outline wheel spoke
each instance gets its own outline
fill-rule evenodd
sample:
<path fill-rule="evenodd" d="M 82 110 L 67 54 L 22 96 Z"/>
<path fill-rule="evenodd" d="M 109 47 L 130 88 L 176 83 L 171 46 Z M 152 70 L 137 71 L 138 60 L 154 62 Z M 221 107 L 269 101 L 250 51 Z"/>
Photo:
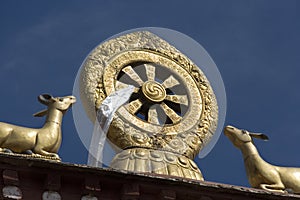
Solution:
<path fill-rule="evenodd" d="M 127 66 L 121 70 L 125 73 L 133 80 L 141 86 L 142 86 L 144 82 L 143 81 L 139 76 L 133 69 L 131 66 Z"/>
<path fill-rule="evenodd" d="M 177 123 L 178 122 L 182 119 L 181 116 L 180 116 L 173 110 L 164 103 L 162 102 L 160 105 L 164 111 L 167 116 L 171 119 L 173 123 Z"/>
<path fill-rule="evenodd" d="M 128 109 L 129 113 L 134 114 L 141 108 L 142 104 L 142 102 L 138 99 L 135 100 L 126 105 L 127 109 Z"/>
<path fill-rule="evenodd" d="M 155 67 L 152 65 L 148 64 L 144 64 L 146 70 L 146 74 L 149 81 L 154 81 L 155 79 Z"/>
<path fill-rule="evenodd" d="M 116 90 L 118 90 L 128 87 L 129 85 L 120 81 L 116 81 Z M 139 89 L 140 88 L 135 87 L 134 89 L 134 93 L 137 93 Z"/>
<path fill-rule="evenodd" d="M 125 88 L 129 86 L 128 84 L 118 81 L 116 81 L 116 88 L 117 90 Z"/>
<path fill-rule="evenodd" d="M 187 95 L 167 95 L 165 99 L 175 103 L 182 104 L 187 106 L 188 104 L 188 100 Z"/>
<path fill-rule="evenodd" d="M 162 84 L 165 88 L 171 88 L 179 84 L 180 84 L 178 80 L 176 79 L 175 79 L 172 75 L 168 77 Z"/>
<path fill-rule="evenodd" d="M 155 106 L 153 106 L 149 109 L 148 116 L 148 122 L 151 123 L 158 125 L 160 124 L 158 118 L 158 116 L 157 111 Z"/>

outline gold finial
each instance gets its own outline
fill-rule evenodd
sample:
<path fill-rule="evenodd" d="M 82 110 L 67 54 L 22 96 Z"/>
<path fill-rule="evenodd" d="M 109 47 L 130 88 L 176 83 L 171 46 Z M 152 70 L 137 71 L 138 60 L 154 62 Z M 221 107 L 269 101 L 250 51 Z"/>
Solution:
<path fill-rule="evenodd" d="M 116 91 L 129 85 L 135 85 L 134 93 L 127 104 L 119 108 L 115 114 L 107 135 L 111 142 L 122 150 L 113 160 L 110 166 L 117 169 L 139 172 L 148 172 L 203 180 L 202 174 L 193 160 L 199 152 L 213 136 L 217 127 L 218 117 L 218 108 L 215 95 L 209 82 L 202 71 L 187 57 L 166 41 L 147 31 L 139 31 L 119 36 L 109 40 L 96 47 L 89 55 L 82 66 L 80 88 L 82 102 L 88 116 L 94 123 L 95 119 L 95 110 L 105 98 Z"/>

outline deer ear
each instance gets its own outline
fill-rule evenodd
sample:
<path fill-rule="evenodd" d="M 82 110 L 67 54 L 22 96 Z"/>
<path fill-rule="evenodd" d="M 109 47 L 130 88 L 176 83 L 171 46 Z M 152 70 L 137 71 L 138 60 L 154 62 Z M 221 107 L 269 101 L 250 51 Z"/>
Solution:
<path fill-rule="evenodd" d="M 51 102 L 53 102 L 53 97 L 51 95 L 47 94 L 43 94 L 38 96 L 38 100 L 43 104 L 47 105 Z"/>
<path fill-rule="evenodd" d="M 265 140 L 269 140 L 268 136 L 264 134 L 260 133 L 249 133 L 250 136 L 254 138 Z"/>
<path fill-rule="evenodd" d="M 48 109 L 47 109 L 40 111 L 32 115 L 35 117 L 41 117 L 45 116 L 48 112 Z"/>

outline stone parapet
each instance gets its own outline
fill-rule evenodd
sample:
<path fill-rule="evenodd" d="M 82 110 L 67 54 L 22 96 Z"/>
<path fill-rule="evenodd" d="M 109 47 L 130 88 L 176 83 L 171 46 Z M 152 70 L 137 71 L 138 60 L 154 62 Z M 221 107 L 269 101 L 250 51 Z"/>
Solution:
<path fill-rule="evenodd" d="M 262 190 L 224 184 L 160 175 L 147 173 L 139 174 L 123 171 L 118 171 L 111 169 L 94 168 L 89 166 L 58 162 L 10 155 L 0 154 L 0 170 L 1 174 L 0 185 L 1 189 L 0 194 L 0 199 L 23 199 L 27 200 L 44 199 L 85 200 L 95 200 L 99 199 L 116 200 L 136 199 L 143 200 L 163 199 L 174 200 L 241 200 L 259 200 L 263 199 L 268 200 L 300 199 L 300 195 L 289 194 L 273 193 Z"/>

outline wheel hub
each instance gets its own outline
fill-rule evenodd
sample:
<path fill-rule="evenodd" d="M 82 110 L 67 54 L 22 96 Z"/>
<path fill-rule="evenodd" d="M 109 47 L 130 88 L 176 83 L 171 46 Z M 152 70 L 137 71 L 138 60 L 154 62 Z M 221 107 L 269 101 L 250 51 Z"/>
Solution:
<path fill-rule="evenodd" d="M 166 95 L 166 91 L 164 87 L 159 83 L 155 81 L 146 81 L 142 86 L 142 92 L 146 98 L 152 102 L 157 103 L 161 102 L 165 99 Z"/>

